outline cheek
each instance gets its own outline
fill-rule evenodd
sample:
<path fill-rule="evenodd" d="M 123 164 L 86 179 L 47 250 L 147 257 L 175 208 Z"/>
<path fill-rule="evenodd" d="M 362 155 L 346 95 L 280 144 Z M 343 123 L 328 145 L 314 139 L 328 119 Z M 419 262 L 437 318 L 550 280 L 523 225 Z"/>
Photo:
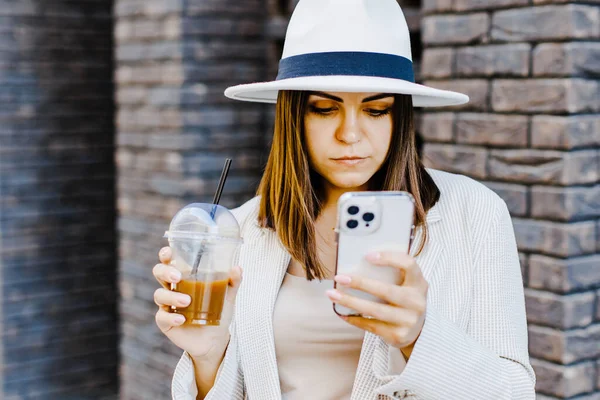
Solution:
<path fill-rule="evenodd" d="M 314 119 L 315 118 L 305 118 L 305 137 L 309 158 L 312 163 L 318 163 L 320 159 L 326 157 L 326 149 L 330 144 L 328 141 L 328 132 L 331 128 L 327 124 Z"/>
<path fill-rule="evenodd" d="M 377 133 L 371 137 L 371 143 L 373 150 L 373 155 L 376 160 L 380 163 L 384 161 L 386 157 L 391 143 L 392 133 L 392 126 L 391 121 L 376 128 L 378 129 L 373 131 Z"/>

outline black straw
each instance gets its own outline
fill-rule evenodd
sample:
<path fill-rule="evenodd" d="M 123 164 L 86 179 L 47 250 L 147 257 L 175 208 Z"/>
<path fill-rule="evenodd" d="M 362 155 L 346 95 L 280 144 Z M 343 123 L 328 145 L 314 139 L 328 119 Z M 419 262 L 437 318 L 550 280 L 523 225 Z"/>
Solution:
<path fill-rule="evenodd" d="M 216 206 L 219 203 L 224 186 L 230 167 L 232 160 L 233 159 L 227 158 L 224 165 L 218 185 L 215 195 L 213 199 L 213 203 L 214 205 L 211 214 L 211 218 L 215 219 L 214 218 L 216 211 Z"/>
<path fill-rule="evenodd" d="M 215 220 L 214 219 L 217 208 L 224 186 L 230 167 L 232 159 L 227 158 L 224 165 L 218 185 L 215 195 L 213 199 L 213 205 L 211 213 L 211 219 Z M 192 267 L 191 276 L 195 276 L 199 265 L 203 250 L 203 244 L 201 244 L 200 248 L 196 256 Z"/>

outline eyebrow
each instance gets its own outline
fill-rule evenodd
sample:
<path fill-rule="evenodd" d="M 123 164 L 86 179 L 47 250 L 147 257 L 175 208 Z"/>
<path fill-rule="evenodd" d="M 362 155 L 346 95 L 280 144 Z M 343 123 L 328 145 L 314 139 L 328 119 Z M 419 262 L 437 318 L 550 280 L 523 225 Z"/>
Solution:
<path fill-rule="evenodd" d="M 323 92 L 317 91 L 313 92 L 311 92 L 311 94 L 330 99 L 338 102 L 343 103 L 343 99 L 339 97 Z M 374 95 L 363 99 L 361 103 L 364 103 L 380 99 L 391 97 L 393 97 L 393 95 L 392 94 L 380 93 L 381 94 Z"/>

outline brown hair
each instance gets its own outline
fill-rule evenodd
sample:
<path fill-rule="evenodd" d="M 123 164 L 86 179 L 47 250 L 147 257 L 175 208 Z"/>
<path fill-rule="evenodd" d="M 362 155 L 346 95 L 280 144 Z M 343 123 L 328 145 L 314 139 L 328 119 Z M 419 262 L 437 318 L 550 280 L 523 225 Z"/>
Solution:
<path fill-rule="evenodd" d="M 257 192 L 261 196 L 258 222 L 263 227 L 275 230 L 281 241 L 292 257 L 304 266 L 308 280 L 326 278 L 326 272 L 317 254 L 314 223 L 320 212 L 325 193 L 323 189 L 322 178 L 309 167 L 303 123 L 310 91 L 280 91 L 277 99 L 274 134 L 270 153 L 264 173 Z M 392 110 L 393 126 L 392 138 L 386 159 L 380 168 L 369 181 L 369 190 L 404 190 L 414 195 L 416 208 L 415 225 L 423 225 L 424 235 L 417 253 L 422 251 L 427 238 L 427 229 L 424 223 L 427 211 L 439 200 L 440 193 L 433 180 L 426 171 L 417 152 L 413 119 L 412 96 L 396 94 Z"/>

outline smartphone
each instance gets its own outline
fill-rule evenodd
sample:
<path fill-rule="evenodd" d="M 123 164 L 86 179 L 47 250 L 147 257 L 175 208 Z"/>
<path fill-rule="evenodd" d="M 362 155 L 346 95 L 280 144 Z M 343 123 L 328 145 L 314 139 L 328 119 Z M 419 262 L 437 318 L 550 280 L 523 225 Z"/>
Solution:
<path fill-rule="evenodd" d="M 337 245 L 336 274 L 349 274 L 363 276 L 388 283 L 400 284 L 403 275 L 401 270 L 395 267 L 379 266 L 372 265 L 364 258 L 368 253 L 378 251 L 393 251 L 408 252 L 414 235 L 414 215 L 415 205 L 413 196 L 409 192 L 396 191 L 366 192 L 348 192 L 339 197 L 337 211 L 336 237 Z M 351 295 L 375 302 L 384 303 L 381 299 L 365 292 L 341 286 L 334 282 L 334 287 L 338 290 Z M 334 303 L 333 307 L 335 312 L 341 316 L 361 316 L 357 312 L 349 308 Z"/>

